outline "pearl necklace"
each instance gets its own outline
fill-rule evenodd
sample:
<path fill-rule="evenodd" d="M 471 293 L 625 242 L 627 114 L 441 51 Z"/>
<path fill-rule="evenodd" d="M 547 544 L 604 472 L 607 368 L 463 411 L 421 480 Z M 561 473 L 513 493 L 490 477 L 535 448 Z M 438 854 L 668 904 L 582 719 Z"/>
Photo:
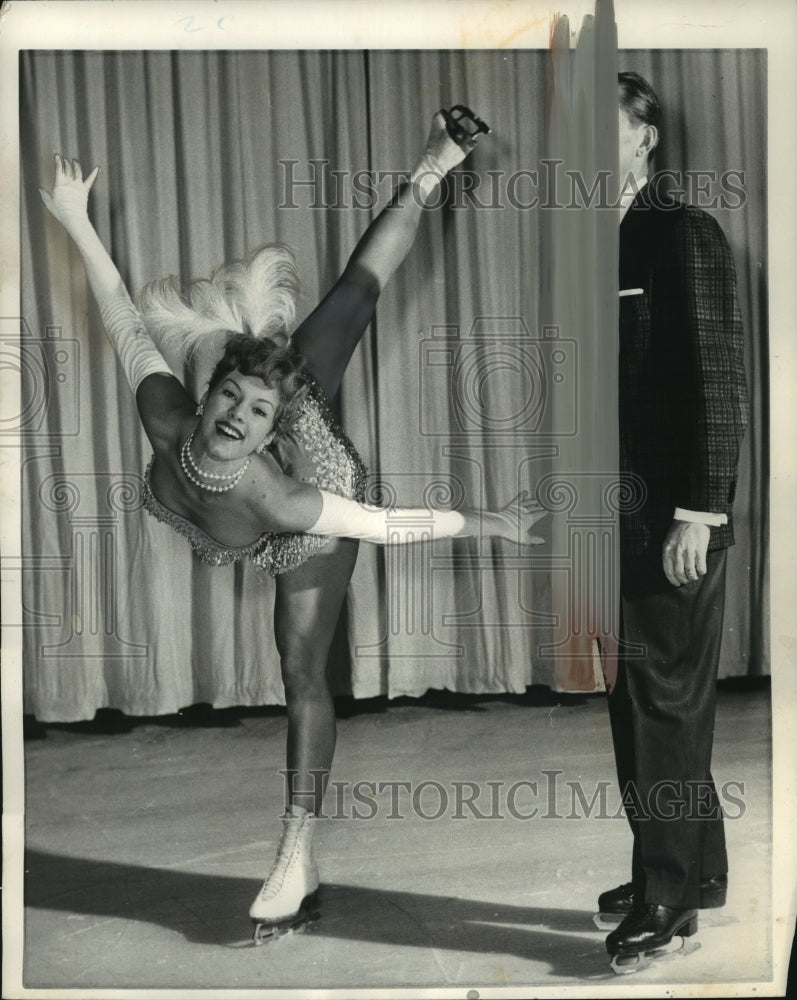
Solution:
<path fill-rule="evenodd" d="M 235 478 L 241 472 L 241 468 L 230 474 L 214 474 L 200 469 L 196 464 L 193 458 L 191 447 L 192 446 L 196 428 L 191 433 L 185 444 L 186 454 L 188 462 L 195 473 L 207 479 L 218 480 L 230 480 Z M 242 468 L 246 468 L 245 464 Z"/>
<path fill-rule="evenodd" d="M 193 430 L 181 448 L 181 466 L 186 477 L 195 485 L 207 491 L 215 493 L 222 493 L 232 490 L 242 478 L 251 461 L 250 455 L 238 470 L 231 474 L 215 474 L 200 470 L 194 461 L 191 451 L 191 446 L 195 432 Z M 200 476 L 218 481 L 231 480 L 227 484 L 218 486 L 203 482 L 196 476 Z M 195 476 L 189 468 L 189 464 L 197 475 Z"/>

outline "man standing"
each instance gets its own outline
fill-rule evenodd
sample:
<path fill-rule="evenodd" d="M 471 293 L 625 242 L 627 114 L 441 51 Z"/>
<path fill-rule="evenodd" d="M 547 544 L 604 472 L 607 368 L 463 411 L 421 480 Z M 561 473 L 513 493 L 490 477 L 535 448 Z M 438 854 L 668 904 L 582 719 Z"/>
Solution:
<path fill-rule="evenodd" d="M 698 908 L 724 906 L 727 884 L 727 862 L 721 809 L 710 772 L 716 697 L 716 679 L 722 630 L 727 547 L 733 543 L 732 511 L 740 443 L 749 415 L 743 364 L 743 335 L 731 253 L 720 227 L 705 211 L 665 198 L 648 179 L 649 161 L 659 139 L 660 103 L 648 83 L 634 72 L 619 76 L 620 124 L 620 176 L 628 195 L 620 228 L 620 290 L 619 393 L 621 469 L 644 482 L 644 497 L 637 509 L 621 516 L 621 653 L 617 681 L 608 698 L 618 776 L 633 837 L 631 882 L 600 895 L 599 910 L 625 917 L 607 939 L 608 952 L 622 961 L 667 946 L 675 935 L 691 936 L 697 929 Z"/>

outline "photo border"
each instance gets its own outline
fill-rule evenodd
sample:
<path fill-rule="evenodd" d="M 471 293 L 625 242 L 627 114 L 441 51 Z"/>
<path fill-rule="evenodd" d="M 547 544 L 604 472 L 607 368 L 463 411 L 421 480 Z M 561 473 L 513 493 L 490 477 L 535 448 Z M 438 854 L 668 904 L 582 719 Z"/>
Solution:
<path fill-rule="evenodd" d="M 729 0 L 654 3 L 649 0 L 619 0 L 614 4 L 619 48 L 765 48 L 768 53 L 769 130 L 768 165 L 771 432 L 771 619 L 773 738 L 773 981 L 755 984 L 698 984 L 701 996 L 771 995 L 785 980 L 794 925 L 796 872 L 793 830 L 797 827 L 794 719 L 797 715 L 797 625 L 795 621 L 795 494 L 797 341 L 791 329 L 797 312 L 797 263 L 794 250 L 797 215 L 787 169 L 797 163 L 796 95 L 797 7 L 785 0 L 763 3 L 759 11 Z M 0 12 L 0 87 L 5 95 L 0 148 L 2 233 L 0 316 L 19 316 L 20 208 L 18 54 L 21 49 L 343 49 L 548 48 L 552 10 L 547 4 L 517 0 L 348 0 L 249 0 L 187 3 L 158 0 L 61 2 L 6 3 Z M 22 728 L 21 630 L 3 627 L 2 689 L 4 785 L 3 932 L 3 997 L 207 997 L 208 990 L 150 990 L 22 989 L 22 849 L 24 833 L 24 754 Z M 2 467 L 3 513 L 0 525 L 0 552 L 21 553 L 19 475 L 14 442 L 8 442 Z M 20 621 L 21 598 L 18 576 L 2 580 L 2 622 Z M 418 989 L 293 991 L 289 995 L 418 997 Z M 19 412 L 19 383 L 10 372 L 0 375 L 0 391 L 9 412 Z M 593 996 L 604 987 L 551 987 L 533 986 L 533 996 Z M 575 30 L 594 4 L 563 0 L 559 8 Z M 286 990 L 212 990 L 213 997 L 286 995 Z M 616 983 L 610 995 L 651 994 L 651 985 Z M 482 990 L 481 996 L 520 996 L 520 986 Z M 425 996 L 463 996 L 463 987 L 426 991 Z M 671 984 L 669 996 L 693 995 L 694 987 Z"/>

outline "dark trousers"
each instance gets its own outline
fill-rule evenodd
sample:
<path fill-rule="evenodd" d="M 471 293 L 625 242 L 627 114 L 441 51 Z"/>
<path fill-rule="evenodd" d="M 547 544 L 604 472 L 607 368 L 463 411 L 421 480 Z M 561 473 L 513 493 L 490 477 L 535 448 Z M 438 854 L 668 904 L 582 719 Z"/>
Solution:
<path fill-rule="evenodd" d="M 620 658 L 617 682 L 608 699 L 618 777 L 627 815 L 633 833 L 632 882 L 646 901 L 677 908 L 698 907 L 700 880 L 728 872 L 722 813 L 711 772 L 717 672 L 723 620 L 726 550 L 708 552 L 706 576 L 695 582 L 674 588 L 664 576 L 659 555 L 623 559 L 621 570 L 621 636 L 625 642 L 644 646 L 643 656 L 625 655 Z"/>

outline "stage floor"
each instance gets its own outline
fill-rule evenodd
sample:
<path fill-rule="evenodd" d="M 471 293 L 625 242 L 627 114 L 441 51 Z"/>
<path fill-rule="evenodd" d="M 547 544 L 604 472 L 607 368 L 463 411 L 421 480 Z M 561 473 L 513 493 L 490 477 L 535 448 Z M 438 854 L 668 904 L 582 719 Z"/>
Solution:
<path fill-rule="evenodd" d="M 700 914 L 699 949 L 619 980 L 608 967 L 603 934 L 592 923 L 597 894 L 630 877 L 630 833 L 619 811 L 605 701 L 602 696 L 562 696 L 536 687 L 523 697 L 430 696 L 423 700 L 342 705 L 334 779 L 338 783 L 326 798 L 327 818 L 317 824 L 316 846 L 322 881 L 321 918 L 308 930 L 259 947 L 252 946 L 247 910 L 271 864 L 280 825 L 285 714 L 276 709 L 191 712 L 162 719 L 124 720 L 103 712 L 93 724 L 32 726 L 26 743 L 27 840 L 24 983 L 30 988 L 119 990 L 127 988 L 230 989 L 454 987 L 488 996 L 495 987 L 575 987 L 618 989 L 627 985 L 744 983 L 771 979 L 771 772 L 769 691 L 720 688 L 713 772 L 726 808 L 731 877 L 728 906 Z"/>

